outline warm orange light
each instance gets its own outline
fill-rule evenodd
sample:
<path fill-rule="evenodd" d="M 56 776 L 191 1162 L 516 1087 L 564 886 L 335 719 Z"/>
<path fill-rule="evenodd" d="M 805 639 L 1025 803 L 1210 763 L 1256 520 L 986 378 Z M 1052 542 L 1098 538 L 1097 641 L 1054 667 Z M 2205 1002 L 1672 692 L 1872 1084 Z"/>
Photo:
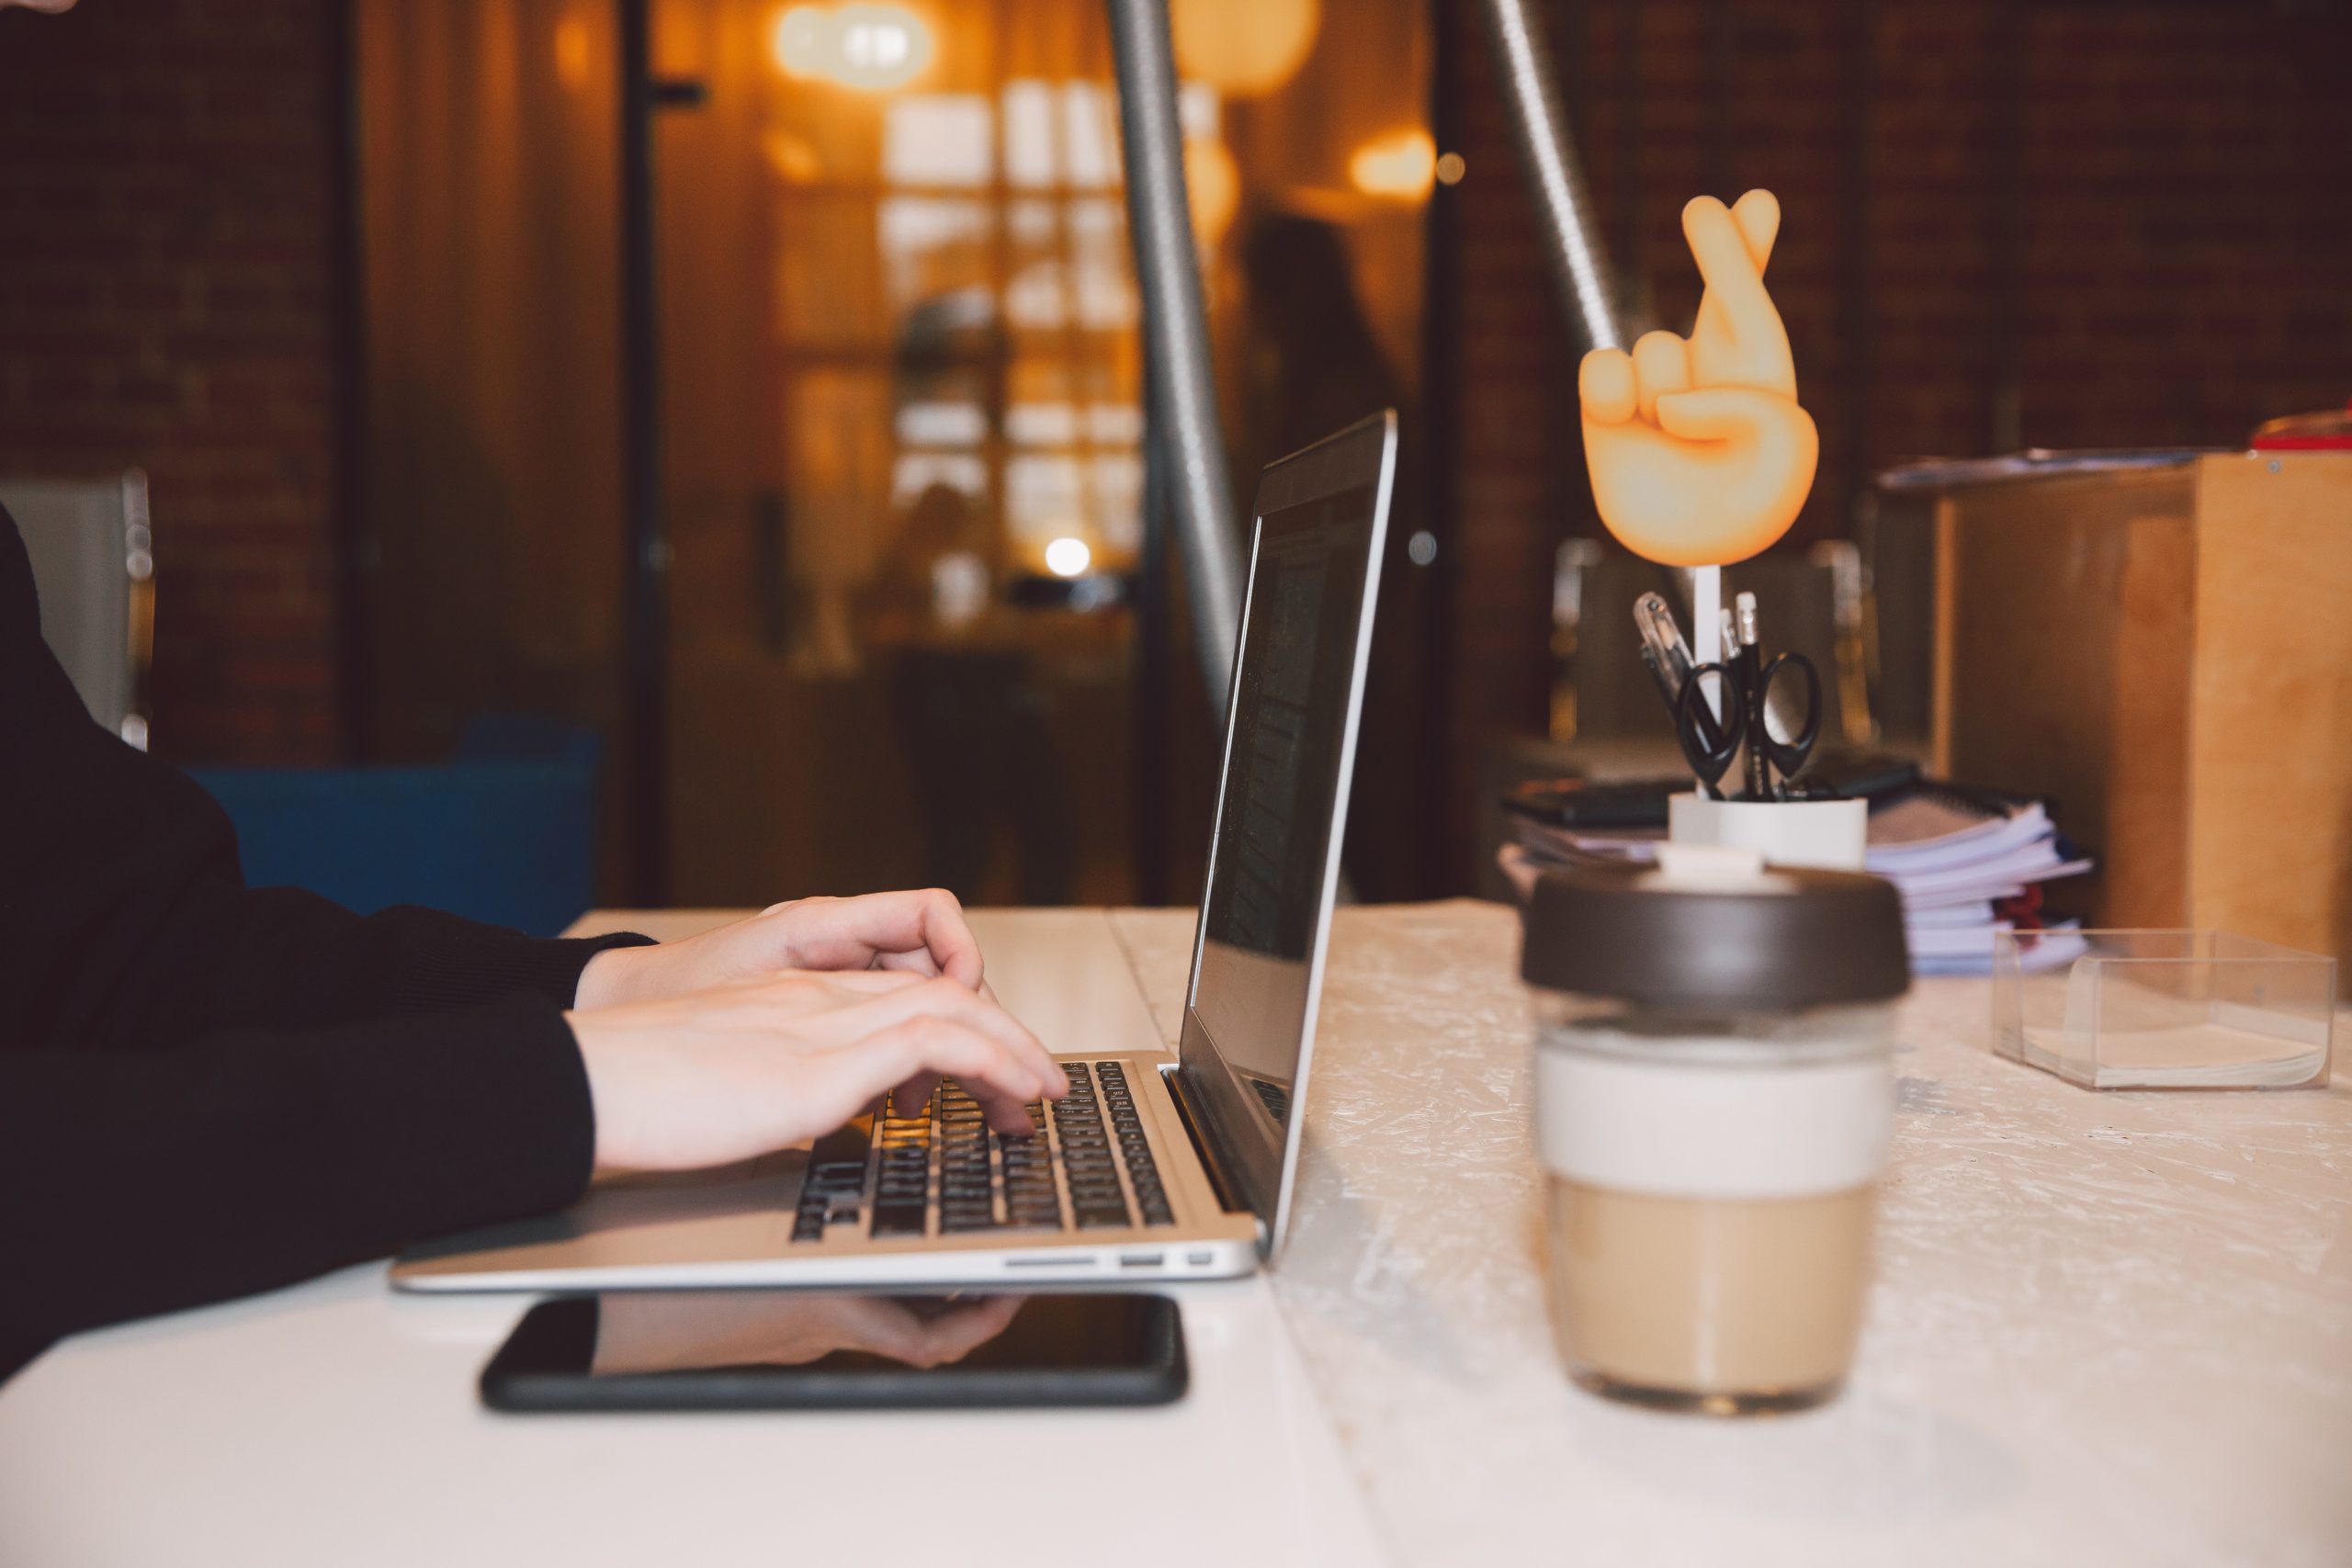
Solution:
<path fill-rule="evenodd" d="M 1279 88 L 1299 70 L 1312 48 L 1319 24 L 1320 0 L 1174 0 L 1170 9 L 1170 30 L 1180 75 L 1205 82 L 1229 96 L 1256 96 Z"/>
<path fill-rule="evenodd" d="M 1220 139 L 1193 138 L 1184 142 L 1187 195 L 1196 242 L 1204 249 L 1213 248 L 1225 237 L 1238 215 L 1240 195 L 1240 179 L 1234 155 Z"/>
<path fill-rule="evenodd" d="M 808 5 L 791 6 L 778 17 L 770 42 L 778 67 L 790 77 L 828 81 L 858 90 L 887 91 L 910 84 L 929 67 L 934 51 L 931 30 L 922 18 L 902 6 L 854 3 L 831 7 Z"/>
<path fill-rule="evenodd" d="M 1044 557 L 1046 567 L 1056 576 L 1070 580 L 1079 577 L 1087 571 L 1092 561 L 1092 552 L 1085 541 L 1075 536 L 1064 536 L 1052 540 L 1045 547 Z"/>
<path fill-rule="evenodd" d="M 770 167 L 780 180 L 791 185 L 813 185 L 821 181 L 824 172 L 821 157 L 815 146 L 805 138 L 781 130 L 770 130 L 761 137 L 762 151 Z"/>
<path fill-rule="evenodd" d="M 558 77 L 567 87 L 577 89 L 587 84 L 592 65 L 591 40 L 587 24 L 579 17 L 570 17 L 559 22 L 554 31 L 554 52 Z"/>
<path fill-rule="evenodd" d="M 1389 133 L 1364 143 L 1350 157 L 1350 175 L 1356 187 L 1366 195 L 1401 200 L 1419 200 L 1426 197 L 1435 176 L 1437 155 L 1432 139 L 1426 130 L 1413 128 Z"/>

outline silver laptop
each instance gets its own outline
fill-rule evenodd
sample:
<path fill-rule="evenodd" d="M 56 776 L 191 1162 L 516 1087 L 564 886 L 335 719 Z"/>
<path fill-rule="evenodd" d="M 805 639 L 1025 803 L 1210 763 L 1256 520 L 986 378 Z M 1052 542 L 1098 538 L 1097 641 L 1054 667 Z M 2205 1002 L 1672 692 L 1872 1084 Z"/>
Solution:
<path fill-rule="evenodd" d="M 606 1183 L 561 1214 L 466 1234 L 409 1253 L 392 1269 L 395 1283 L 412 1291 L 612 1289 L 727 1285 L 890 1286 L 1222 1277 L 1246 1273 L 1274 1255 L 1288 1218 L 1395 464 L 1396 415 L 1377 415 L 1270 467 L 1261 478 L 1205 888 L 1178 1052 L 1064 1058 L 1071 1095 L 1031 1107 L 1032 1134 L 1001 1137 L 952 1079 L 918 1108 L 880 1100 L 868 1114 L 813 1145 L 729 1171 Z"/>

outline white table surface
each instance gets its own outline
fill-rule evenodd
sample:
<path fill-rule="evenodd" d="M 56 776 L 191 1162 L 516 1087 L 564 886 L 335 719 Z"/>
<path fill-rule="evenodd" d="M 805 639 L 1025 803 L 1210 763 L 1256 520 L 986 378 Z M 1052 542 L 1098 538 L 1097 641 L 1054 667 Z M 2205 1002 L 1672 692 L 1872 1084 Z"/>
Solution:
<path fill-rule="evenodd" d="M 1923 983 L 1904 1013 L 1903 1092 L 1870 1327 L 1853 1387 L 1826 1411 L 1738 1425 L 1616 1408 L 1566 1384 L 1544 1332 L 1535 1174 L 1527 1145 L 1527 1022 L 1510 911 L 1465 903 L 1343 910 L 1335 931 L 1295 1232 L 1272 1278 L 1179 1289 L 1195 1367 L 1192 1396 L 1164 1412 L 822 1416 L 497 1417 L 473 1403 L 472 1375 L 520 1311 L 512 1298 L 395 1298 L 375 1265 L 265 1298 L 87 1336 L 52 1351 L 0 1392 L 0 1563 L 60 1564 L 807 1561 L 809 1551 L 905 1542 L 985 1562 L 1493 1562 L 1520 1558 L 1601 1563 L 2345 1564 L 2352 1548 L 2352 1085 L 2283 1094 L 2087 1093 L 1989 1055 L 1982 983 Z M 1059 1051 L 1172 1038 L 1193 928 L 1184 911 L 980 913 L 996 988 Z M 615 921 L 673 936 L 714 917 L 681 912 Z M 1001 1511 L 1003 1551 L 976 1550 L 970 1534 Z"/>
<path fill-rule="evenodd" d="M 1387 1544 L 1409 1563 L 1498 1563 L 1532 1548 L 1547 1560 L 1610 1564 L 1791 1564 L 2337 1565 L 2352 1563 L 2352 1085 L 2345 1078 L 2352 1021 L 2338 1013 L 2334 1085 L 2318 1091 L 2091 1093 L 1990 1054 L 1988 981 L 1923 981 L 1903 1008 L 1897 1130 L 1882 1209 L 1879 1276 L 1856 1379 L 1834 1406 L 1771 1422 L 1732 1423 L 1623 1408 L 1576 1391 L 1560 1374 L 1545 1325 L 1538 1183 L 1529 1145 L 1529 1028 L 1512 910 L 1463 903 L 1344 910 L 1334 931 L 1294 1232 L 1273 1276 L 1278 1299 Z M 1190 917 L 1155 910 L 1114 917 L 1164 1031 L 1175 1028 L 1190 957 Z"/>

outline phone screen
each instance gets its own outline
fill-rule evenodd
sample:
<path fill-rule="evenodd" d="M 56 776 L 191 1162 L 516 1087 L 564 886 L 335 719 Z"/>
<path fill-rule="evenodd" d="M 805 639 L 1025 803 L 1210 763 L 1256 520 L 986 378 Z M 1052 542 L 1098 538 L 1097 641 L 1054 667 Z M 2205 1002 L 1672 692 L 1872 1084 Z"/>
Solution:
<path fill-rule="evenodd" d="M 947 1297 L 795 1291 L 713 1290 L 692 1292 L 628 1292 L 561 1298 L 535 1306 L 481 1374 L 482 1399 L 493 1408 L 514 1411 L 1165 1404 L 1182 1394 L 1187 1375 L 1176 1303 L 1165 1297 L 1125 1293 L 967 1294 Z"/>

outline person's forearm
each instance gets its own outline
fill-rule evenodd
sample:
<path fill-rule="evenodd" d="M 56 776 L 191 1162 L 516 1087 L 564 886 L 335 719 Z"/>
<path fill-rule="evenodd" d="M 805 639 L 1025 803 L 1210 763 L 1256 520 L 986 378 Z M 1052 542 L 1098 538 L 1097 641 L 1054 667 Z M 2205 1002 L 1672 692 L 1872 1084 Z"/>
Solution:
<path fill-rule="evenodd" d="M 394 909 L 363 919 L 306 892 L 243 887 L 228 818 L 191 780 L 96 725 L 40 636 L 22 542 L 0 510 L 0 1038 L 145 1050 L 226 1029 L 316 1029 L 367 1018 L 465 1005 L 521 990 L 569 1007 L 593 945 L 548 943 L 427 911 Z"/>
<path fill-rule="evenodd" d="M 273 1288 L 449 1231 L 558 1208 L 584 1190 L 594 1145 L 594 1115 L 576 1045 L 559 1011 L 544 1001 L 516 997 L 481 1007 L 314 1034 L 223 1034 L 158 1055 L 55 1048 L 0 1052 L 0 1249 L 9 1279 L 0 1292 L 0 1374 L 54 1338 L 85 1328 Z"/>
<path fill-rule="evenodd" d="M 473 1005 L 514 993 L 527 993 L 560 1007 L 574 1006 L 583 968 L 594 955 L 616 946 L 644 944 L 648 939 L 626 933 L 582 941 L 538 939 L 430 909 L 398 906 L 359 918 L 307 892 L 216 886 L 191 896 L 142 954 L 141 964 L 176 977 L 163 1010 L 174 1028 L 208 1032 L 229 1028 L 311 1029 Z"/>

